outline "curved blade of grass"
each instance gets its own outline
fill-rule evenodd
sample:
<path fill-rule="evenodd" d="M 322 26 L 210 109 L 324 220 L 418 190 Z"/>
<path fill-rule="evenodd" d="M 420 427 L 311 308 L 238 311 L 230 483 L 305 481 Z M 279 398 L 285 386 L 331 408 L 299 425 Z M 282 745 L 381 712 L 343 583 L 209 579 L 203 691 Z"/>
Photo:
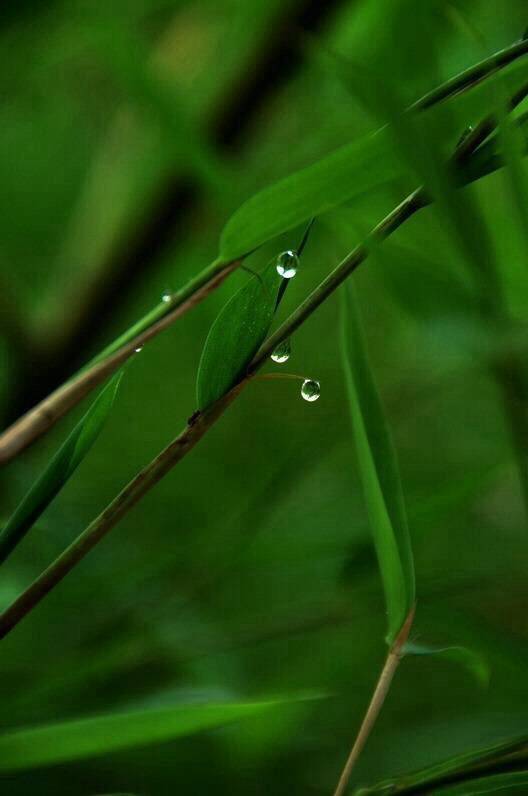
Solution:
<path fill-rule="evenodd" d="M 528 770 L 526 771 L 514 772 L 506 774 L 500 774 L 472 781 L 460 783 L 456 785 L 442 789 L 438 793 L 447 796 L 476 796 L 480 794 L 497 793 L 505 794 L 514 792 L 519 793 L 521 788 L 527 792 L 528 784 Z"/>
<path fill-rule="evenodd" d="M 179 705 L 175 707 L 114 714 L 16 730 L 0 736 L 0 771 L 21 771 L 37 767 L 85 759 L 120 751 L 165 742 L 263 713 L 288 704 L 285 699 L 243 703 Z"/>
<path fill-rule="evenodd" d="M 212 325 L 205 343 L 199 366 L 197 378 L 197 400 L 199 409 L 203 410 L 225 394 L 245 375 L 246 368 L 268 334 L 278 304 L 279 294 L 283 280 L 276 270 L 275 263 L 271 262 L 261 275 L 255 275 L 227 302 Z"/>
<path fill-rule="evenodd" d="M 488 687 L 490 674 L 487 662 L 475 651 L 463 646 L 434 647 L 435 646 L 412 642 L 407 642 L 403 650 L 403 655 L 432 656 L 441 656 L 465 667 L 475 678 L 478 684 L 484 687 Z"/>
<path fill-rule="evenodd" d="M 341 290 L 341 349 L 358 460 L 364 493 L 385 593 L 388 617 L 388 631 L 387 640 L 390 645 L 397 636 L 413 607 L 415 598 L 414 566 L 402 489 L 399 474 L 396 455 L 383 409 L 369 365 L 356 298 L 351 285 L 347 282 Z"/>
<path fill-rule="evenodd" d="M 100 432 L 111 410 L 118 387 L 123 374 L 122 370 L 115 374 L 102 391 L 53 457 L 43 472 L 30 489 L 7 522 L 0 534 L 0 563 L 4 561 L 21 541 L 34 523 L 66 483 L 92 446 Z"/>
<path fill-rule="evenodd" d="M 498 743 L 475 751 L 455 756 L 436 764 L 405 775 L 362 788 L 356 793 L 366 796 L 415 793 L 437 793 L 435 789 L 452 782 L 454 778 L 460 779 L 475 776 L 497 766 L 518 766 L 521 761 L 528 760 L 528 735 L 522 735 L 507 741 Z"/>

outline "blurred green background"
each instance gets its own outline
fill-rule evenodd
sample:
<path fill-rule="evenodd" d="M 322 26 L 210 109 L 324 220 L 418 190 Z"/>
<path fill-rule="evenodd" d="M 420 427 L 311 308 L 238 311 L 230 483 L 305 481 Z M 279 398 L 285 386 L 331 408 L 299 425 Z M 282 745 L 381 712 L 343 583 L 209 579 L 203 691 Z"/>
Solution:
<path fill-rule="evenodd" d="M 401 93 L 408 100 L 523 35 L 528 19 L 524 0 L 437 3 L 439 27 L 401 41 L 391 27 L 398 4 L 357 0 L 133 0 L 18 1 L 0 8 L 0 405 L 4 426 L 37 402 L 160 299 L 214 259 L 220 230 L 233 210 L 262 187 L 377 127 L 340 77 L 334 56 L 375 58 L 378 40 L 403 63 Z M 357 470 L 337 342 L 337 300 L 334 295 L 295 335 L 288 370 L 320 380 L 322 393 L 316 404 L 302 402 L 296 381 L 255 381 L 187 458 L 157 486 L 44 602 L 0 644 L 1 727 L 5 729 L 140 707 L 316 692 L 325 697 L 161 746 L 1 778 L 5 794 L 187 793 L 280 794 L 330 793 L 358 726 L 384 657 L 385 611 Z M 418 606 L 413 638 L 423 642 L 466 645 L 485 656 L 492 674 L 487 691 L 466 671 L 439 657 L 405 660 L 357 770 L 356 782 L 383 779 L 526 729 L 528 637 L 528 519 L 501 396 L 486 364 L 488 347 L 501 344 L 474 314 L 461 313 L 456 296 L 475 289 L 438 213 L 429 207 L 407 223 L 357 274 L 372 362 L 397 444 L 416 558 Z M 5 606 L 98 514 L 121 487 L 179 431 L 193 410 L 197 364 L 209 326 L 233 290 L 249 278 L 242 270 L 183 319 L 147 345 L 128 368 L 108 423 L 95 447 L 0 573 L 0 602 Z M 404 195 L 401 181 L 393 181 L 318 220 L 280 313 L 290 312 L 370 227 Z M 528 318 L 525 242 L 502 171 L 471 186 L 494 248 L 512 324 L 521 331 Z M 81 407 L 2 471 L 0 518 L 7 518 L 85 407 Z M 253 253 L 247 266 L 260 269 L 277 251 L 297 245 L 300 229 Z M 439 51 L 435 75 L 419 59 L 431 46 Z"/>

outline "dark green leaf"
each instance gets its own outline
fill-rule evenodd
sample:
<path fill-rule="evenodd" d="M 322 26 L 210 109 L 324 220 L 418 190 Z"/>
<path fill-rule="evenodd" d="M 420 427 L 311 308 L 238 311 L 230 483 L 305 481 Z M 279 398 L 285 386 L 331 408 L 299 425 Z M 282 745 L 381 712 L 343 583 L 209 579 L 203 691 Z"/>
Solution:
<path fill-rule="evenodd" d="M 123 372 L 119 371 L 112 378 L 92 404 L 88 411 L 76 426 L 21 502 L 4 527 L 0 535 L 0 562 L 5 560 L 24 537 L 34 523 L 69 479 L 88 452 L 98 436 L 111 409 Z"/>
<path fill-rule="evenodd" d="M 414 566 L 403 496 L 396 457 L 390 433 L 369 364 L 356 300 L 352 285 L 347 283 L 342 290 L 341 338 L 343 361 L 359 466 L 386 598 L 388 617 L 388 643 L 393 642 L 413 606 L 415 597 Z"/>
<path fill-rule="evenodd" d="M 508 761 L 513 765 L 518 765 L 519 761 L 526 760 L 528 745 L 528 736 L 524 735 L 504 742 L 498 743 L 475 751 L 456 756 L 415 772 L 358 790 L 358 795 L 364 796 L 378 794 L 386 796 L 390 794 L 419 793 L 432 793 L 445 792 L 439 790 L 442 784 L 446 784 L 455 777 L 459 779 L 477 775 L 497 765 L 506 765 Z"/>
<path fill-rule="evenodd" d="M 446 788 L 442 788 L 438 793 L 447 796 L 477 796 L 481 794 L 494 793 L 522 793 L 521 788 L 526 791 L 528 787 L 528 771 L 522 771 L 503 774 L 498 774 L 476 780 L 463 782 Z"/>
<path fill-rule="evenodd" d="M 259 275 L 252 276 L 249 280 L 225 305 L 215 320 L 206 339 L 200 362 L 197 379 L 197 395 L 198 407 L 203 410 L 226 393 L 243 377 L 250 362 L 268 333 L 276 310 L 282 278 L 278 275 L 274 261 Z"/>

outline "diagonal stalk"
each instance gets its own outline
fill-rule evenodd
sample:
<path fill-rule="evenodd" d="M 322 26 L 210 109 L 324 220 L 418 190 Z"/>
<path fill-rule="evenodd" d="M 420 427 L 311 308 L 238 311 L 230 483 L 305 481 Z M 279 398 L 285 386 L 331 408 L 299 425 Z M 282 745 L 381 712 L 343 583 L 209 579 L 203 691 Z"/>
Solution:
<path fill-rule="evenodd" d="M 414 607 L 410 612 L 394 642 L 391 646 L 367 710 L 333 795 L 341 796 L 345 793 L 354 767 L 366 743 L 383 705 L 390 687 L 393 677 L 403 654 L 403 649 L 407 641 L 411 628 L 414 616 Z"/>
<path fill-rule="evenodd" d="M 17 421 L 0 436 L 0 464 L 5 464 L 40 437 L 133 353 L 135 349 L 167 327 L 217 287 L 242 261 L 243 257 L 236 261 L 227 264 L 217 260 L 171 297 L 171 302 L 158 304 L 131 328 L 108 346 L 78 374 L 61 386 Z M 528 53 L 528 40 L 523 40 L 495 53 L 445 82 L 417 100 L 409 107 L 410 111 L 421 111 L 464 91 Z M 469 147 L 471 143 L 465 142 L 464 146 Z"/>
<path fill-rule="evenodd" d="M 149 490 L 179 461 L 188 453 L 226 409 L 277 346 L 294 332 L 341 283 L 368 257 L 369 251 L 368 241 L 382 242 L 420 209 L 428 205 L 430 201 L 424 189 L 420 187 L 414 191 L 393 210 L 371 231 L 366 244 L 359 245 L 339 264 L 261 347 L 248 367 L 247 376 L 228 393 L 205 411 L 195 413 L 179 436 L 132 480 L 112 502 L 85 530 L 0 616 L 0 639 L 4 636 L 52 590 Z M 452 166 L 464 165 L 471 152 L 465 142 L 453 155 Z M 477 146 L 481 141 L 483 126 L 490 124 L 487 118 L 472 132 L 470 140 Z M 221 271 L 217 278 L 225 278 Z M 192 294 L 188 300 L 193 301 Z"/>

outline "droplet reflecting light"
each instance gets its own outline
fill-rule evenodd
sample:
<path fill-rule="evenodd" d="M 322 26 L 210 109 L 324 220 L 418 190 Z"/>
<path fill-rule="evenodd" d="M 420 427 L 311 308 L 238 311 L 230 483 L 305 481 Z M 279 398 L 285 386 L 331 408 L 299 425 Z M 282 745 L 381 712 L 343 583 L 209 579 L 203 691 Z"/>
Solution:
<path fill-rule="evenodd" d="M 291 343 L 289 338 L 279 344 L 275 349 L 271 355 L 271 359 L 276 363 L 281 364 L 285 362 L 289 359 L 291 352 Z"/>
<path fill-rule="evenodd" d="M 285 279 L 291 279 L 296 275 L 299 263 L 298 255 L 293 250 L 288 250 L 279 254 L 277 259 L 276 268 L 278 274 Z"/>
<path fill-rule="evenodd" d="M 320 384 L 317 380 L 306 379 L 303 383 L 301 389 L 301 395 L 303 399 L 309 402 L 313 402 L 317 400 L 320 396 Z"/>

